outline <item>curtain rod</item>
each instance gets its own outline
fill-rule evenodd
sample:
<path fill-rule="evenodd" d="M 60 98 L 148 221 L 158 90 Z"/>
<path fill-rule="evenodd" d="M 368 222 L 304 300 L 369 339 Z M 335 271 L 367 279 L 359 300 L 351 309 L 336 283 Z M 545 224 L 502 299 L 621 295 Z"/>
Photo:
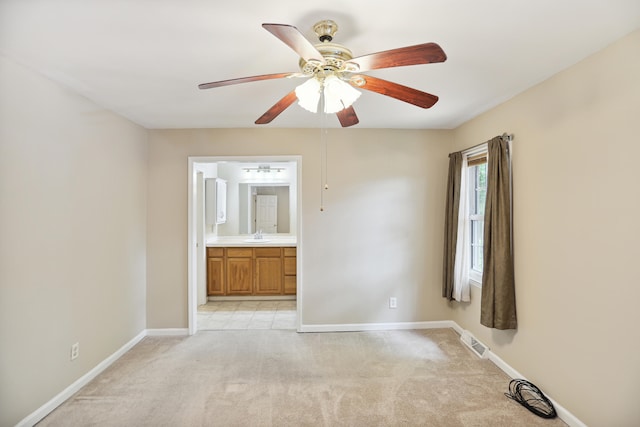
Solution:
<path fill-rule="evenodd" d="M 501 135 L 501 137 L 502 139 L 508 142 L 512 142 L 514 139 L 514 134 L 507 134 L 506 132 Z"/>
<path fill-rule="evenodd" d="M 514 134 L 507 134 L 506 132 L 499 136 L 505 141 L 508 142 L 512 142 L 514 139 Z M 464 153 L 472 150 L 485 144 L 487 144 L 488 141 L 481 143 L 465 149 L 459 152 Z"/>

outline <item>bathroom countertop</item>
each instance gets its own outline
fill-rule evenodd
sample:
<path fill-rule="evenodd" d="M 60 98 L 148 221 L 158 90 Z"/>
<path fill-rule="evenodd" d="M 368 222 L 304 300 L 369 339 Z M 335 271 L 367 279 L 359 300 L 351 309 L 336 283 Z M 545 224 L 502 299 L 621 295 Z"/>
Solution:
<path fill-rule="evenodd" d="M 287 235 L 283 236 L 277 235 L 269 235 L 265 234 L 262 239 L 254 239 L 253 235 L 231 236 L 221 236 L 206 240 L 206 247 L 297 247 L 297 241 L 296 236 L 291 236 Z"/>

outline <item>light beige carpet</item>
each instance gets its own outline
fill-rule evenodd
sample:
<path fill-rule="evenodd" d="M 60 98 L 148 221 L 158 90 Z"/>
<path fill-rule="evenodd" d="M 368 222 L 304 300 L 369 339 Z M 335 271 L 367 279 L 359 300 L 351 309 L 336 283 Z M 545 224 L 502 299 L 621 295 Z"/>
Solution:
<path fill-rule="evenodd" d="M 43 420 L 40 426 L 510 426 L 565 426 L 559 419 L 547 420 L 538 417 L 505 396 L 510 378 L 489 361 L 479 359 L 460 343 L 458 335 L 452 329 L 301 334 L 283 330 L 203 331 L 192 337 L 147 337 L 94 380 Z"/>

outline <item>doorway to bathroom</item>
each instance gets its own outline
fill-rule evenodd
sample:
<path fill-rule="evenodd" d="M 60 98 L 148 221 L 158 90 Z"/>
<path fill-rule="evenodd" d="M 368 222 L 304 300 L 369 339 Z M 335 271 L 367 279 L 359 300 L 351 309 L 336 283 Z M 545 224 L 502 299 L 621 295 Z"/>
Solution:
<path fill-rule="evenodd" d="M 286 329 L 299 330 L 301 311 L 299 302 L 302 289 L 300 262 L 301 258 L 301 156 L 263 156 L 257 157 L 189 157 L 188 226 L 188 306 L 189 334 L 205 329 Z"/>

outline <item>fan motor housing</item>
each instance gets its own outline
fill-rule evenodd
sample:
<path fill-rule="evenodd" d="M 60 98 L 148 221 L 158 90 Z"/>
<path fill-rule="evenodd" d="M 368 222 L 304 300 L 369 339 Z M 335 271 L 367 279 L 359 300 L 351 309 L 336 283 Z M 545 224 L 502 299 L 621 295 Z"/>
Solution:
<path fill-rule="evenodd" d="M 353 58 L 353 53 L 347 48 L 337 43 L 326 42 L 315 45 L 316 49 L 322 54 L 325 63 L 323 65 L 321 62 L 312 60 L 307 61 L 302 58 L 300 59 L 299 64 L 302 74 L 311 75 L 323 72 L 356 71 L 354 70 L 346 70 L 345 63 Z"/>

